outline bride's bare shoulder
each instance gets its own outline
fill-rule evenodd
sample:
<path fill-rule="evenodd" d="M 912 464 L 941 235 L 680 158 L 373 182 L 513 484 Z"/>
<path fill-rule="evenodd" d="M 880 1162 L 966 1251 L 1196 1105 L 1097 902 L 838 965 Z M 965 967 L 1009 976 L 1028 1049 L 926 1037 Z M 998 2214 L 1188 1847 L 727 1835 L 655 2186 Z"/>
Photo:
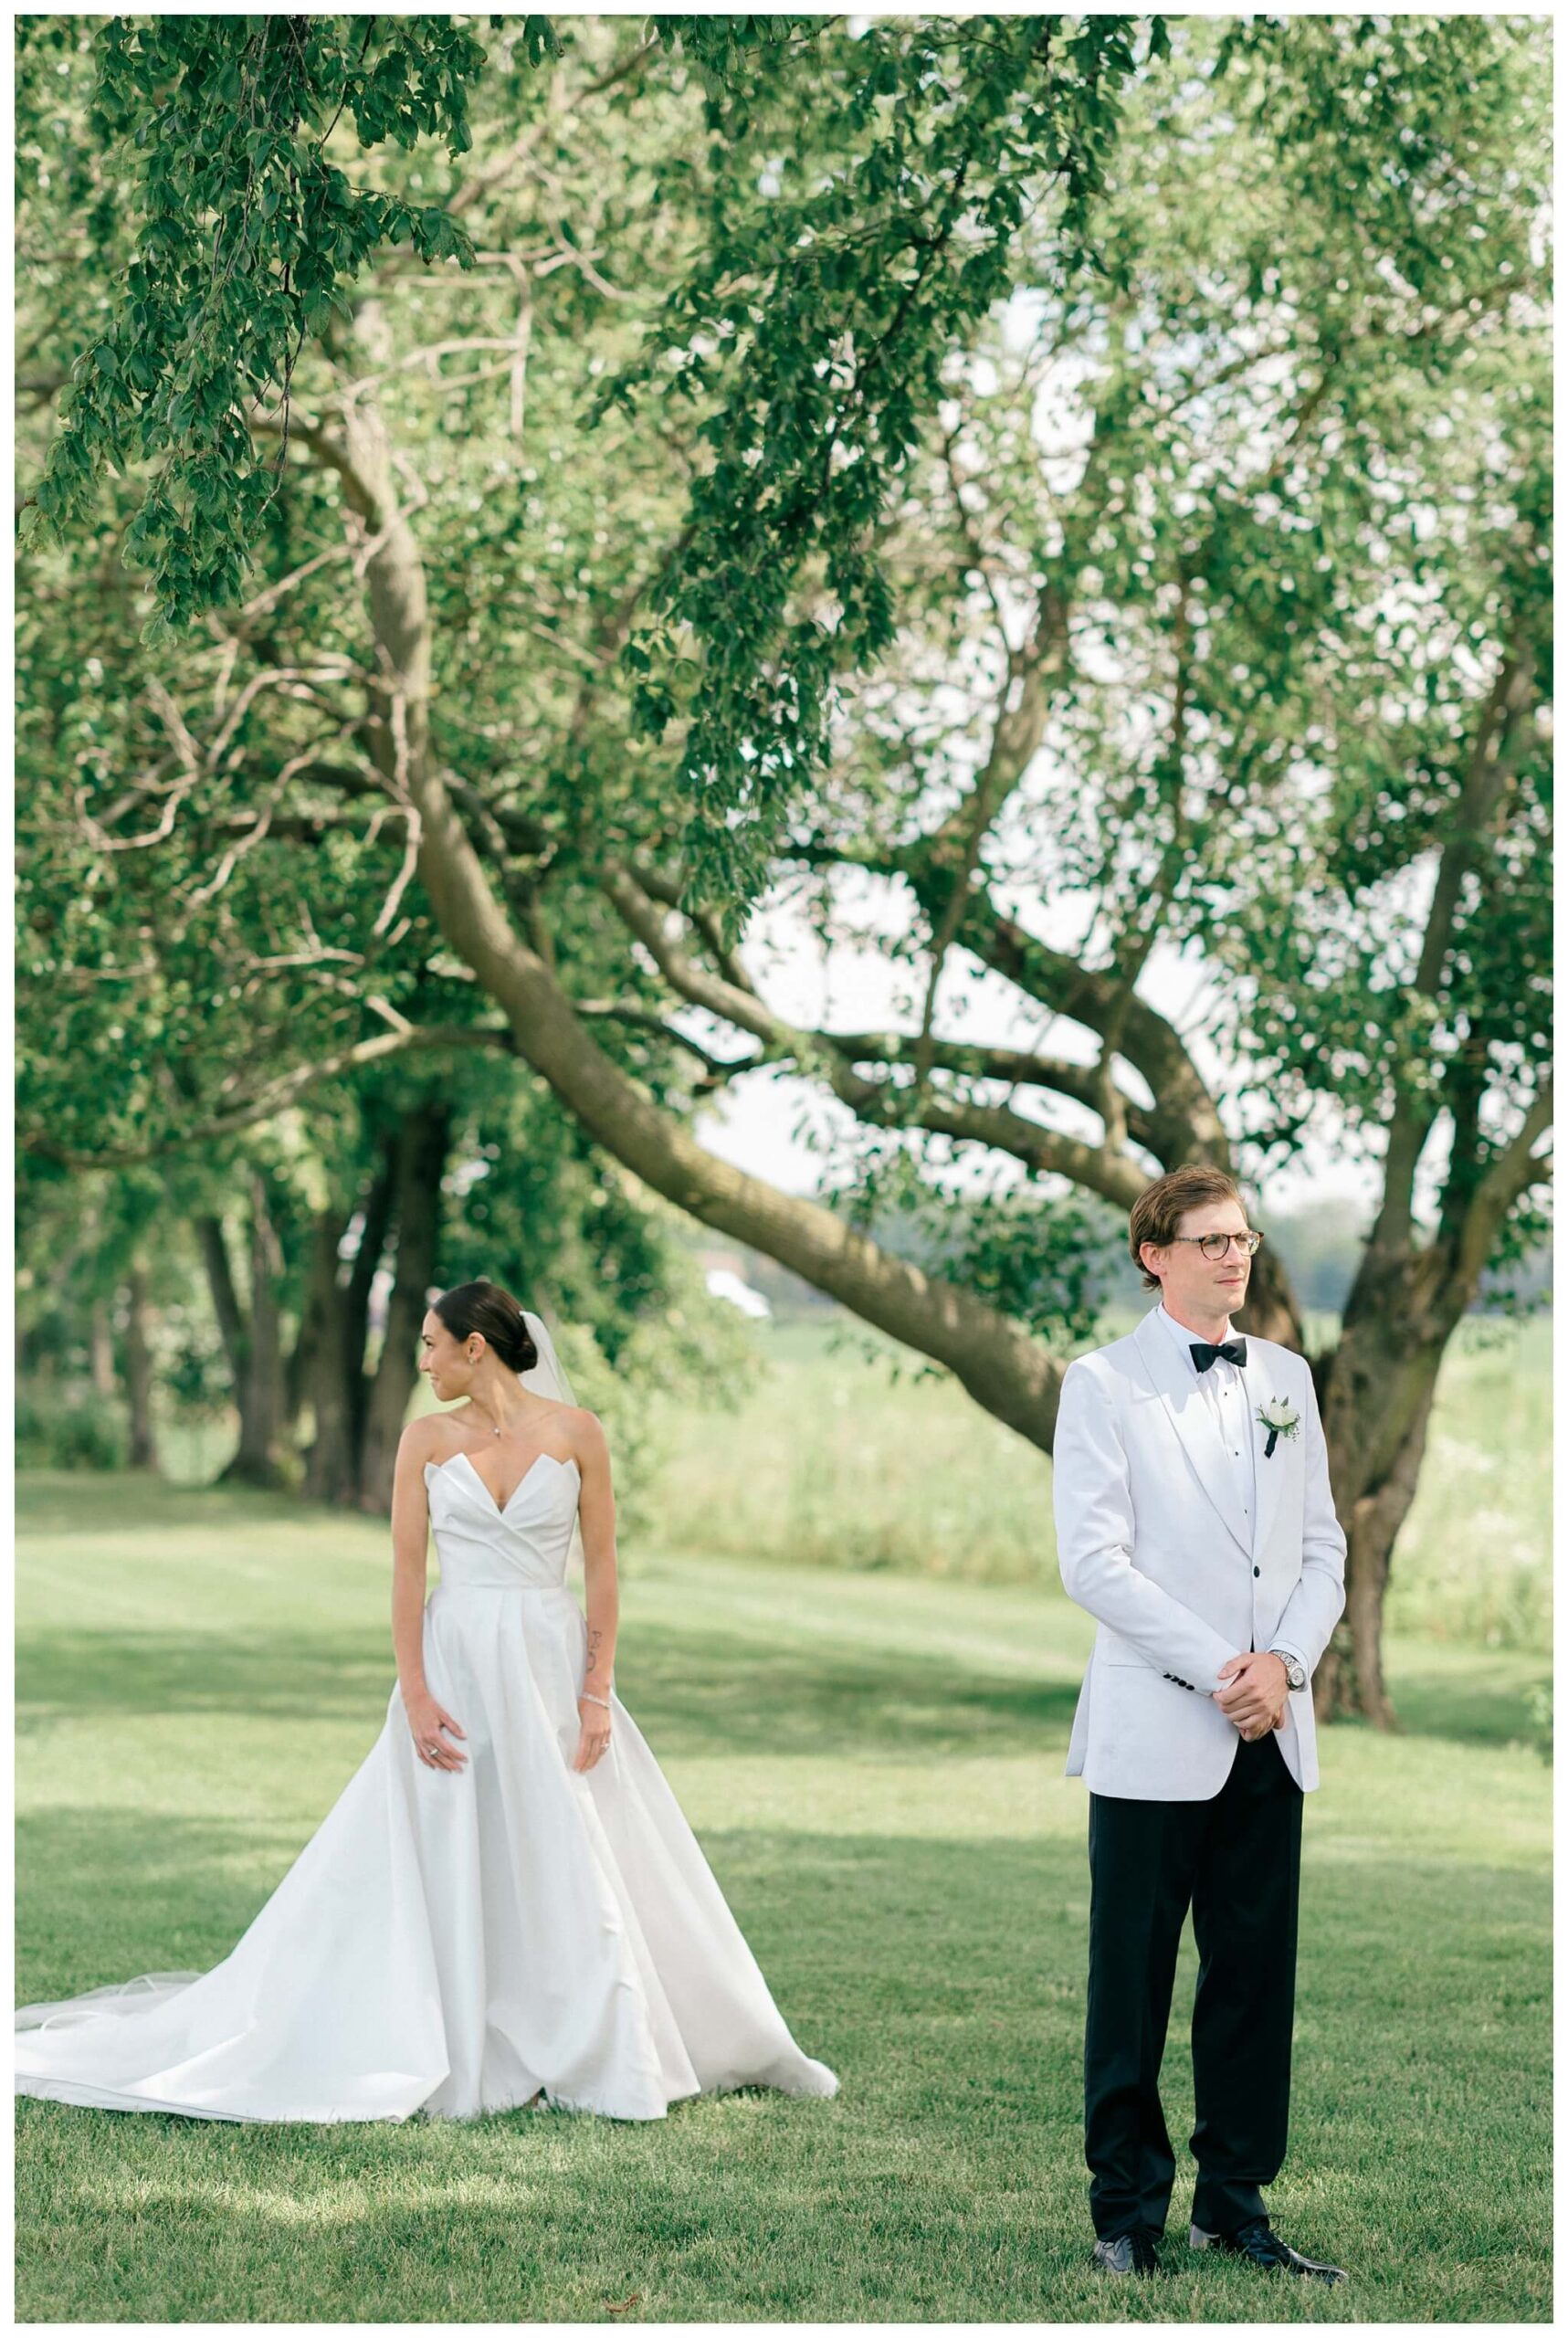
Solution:
<path fill-rule="evenodd" d="M 555 1425 L 574 1455 L 582 1463 L 593 1459 L 607 1457 L 608 1448 L 605 1431 L 597 1416 L 586 1408 L 552 1401 L 551 1411 L 558 1416 Z"/>
<path fill-rule="evenodd" d="M 417 1468 L 452 1459 L 466 1445 L 467 1438 L 461 1427 L 470 1409 L 467 1405 L 451 1409 L 423 1414 L 408 1423 L 400 1435 L 398 1459 L 405 1458 Z"/>

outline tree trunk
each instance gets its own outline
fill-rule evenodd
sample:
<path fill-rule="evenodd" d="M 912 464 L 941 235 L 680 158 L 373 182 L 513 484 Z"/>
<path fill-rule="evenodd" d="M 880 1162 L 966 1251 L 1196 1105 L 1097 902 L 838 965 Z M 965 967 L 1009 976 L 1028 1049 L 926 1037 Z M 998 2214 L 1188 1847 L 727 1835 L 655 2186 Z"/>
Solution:
<path fill-rule="evenodd" d="M 205 1272 L 215 1316 L 237 1397 L 244 1373 L 247 1333 L 244 1311 L 234 1280 L 226 1232 L 220 1216 L 205 1212 L 195 1220 L 195 1233 Z"/>
<path fill-rule="evenodd" d="M 389 1511 L 395 1454 L 417 1374 L 416 1340 L 436 1274 L 441 1206 L 441 1184 L 451 1140 L 451 1115 L 446 1104 L 427 1103 L 407 1113 L 398 1131 L 395 1161 L 395 1213 L 397 1226 L 395 1283 L 389 1298 L 386 1328 L 369 1398 L 359 1462 L 360 1505 L 365 1510 L 384 1513 Z"/>
<path fill-rule="evenodd" d="M 250 1303 L 240 1344 L 240 1368 L 235 1386 L 239 1416 L 239 1445 L 219 1480 L 236 1480 L 252 1485 L 277 1487 L 288 1481 L 281 1451 L 285 1407 L 281 1325 L 279 1292 L 282 1266 L 280 1248 L 269 1208 L 264 1177 L 253 1169 L 249 1178 L 249 1265 Z M 223 1262 L 226 1272 L 226 1246 L 223 1246 Z"/>
<path fill-rule="evenodd" d="M 341 1294 L 342 1318 L 340 1338 L 345 1361 L 347 1399 L 353 1470 L 342 1498 L 348 1502 L 357 1499 L 359 1459 L 363 1441 L 371 1384 L 366 1369 L 370 1328 L 370 1301 L 374 1281 L 382 1265 L 392 1224 L 395 1185 L 397 1135 L 395 1128 L 378 1128 L 374 1166 L 363 1201 L 360 1239 L 344 1291 Z"/>
<path fill-rule="evenodd" d="M 1396 1454 L 1394 1465 L 1374 1489 L 1339 1507 L 1347 1539 L 1346 1610 L 1314 1677 L 1314 1705 L 1320 1719 L 1363 1718 L 1384 1730 L 1398 1727 L 1384 1680 L 1382 1642 L 1384 1607 L 1395 1539 L 1415 1498 L 1440 1354 L 1431 1359 L 1431 1382 L 1418 1416 Z M 1353 1459 L 1329 1448 L 1330 1480 L 1336 1485 L 1352 1474 Z"/>
<path fill-rule="evenodd" d="M 139 1259 L 130 1266 L 127 1285 L 127 1317 L 125 1348 L 125 1378 L 129 1416 L 129 1467 L 134 1469 L 156 1469 L 157 1459 L 153 1413 L 154 1367 L 150 1335 L 151 1311 L 146 1268 Z"/>
<path fill-rule="evenodd" d="M 304 1490 L 311 1500 L 346 1505 L 353 1500 L 356 1479 L 356 1459 L 350 1383 L 360 1364 L 358 1354 L 349 1350 L 346 1293 L 338 1286 L 339 1253 L 346 1221 L 343 1211 L 329 1205 L 315 1218 L 299 1344 L 300 1386 L 313 1418 L 313 1437 L 306 1457 Z"/>
<path fill-rule="evenodd" d="M 291 1448 L 298 1449 L 301 1440 L 301 1417 L 310 1398 L 310 1359 L 317 1341 L 312 1311 L 319 1300 L 314 1280 L 317 1269 L 316 1244 L 324 1220 L 330 1218 L 341 1236 L 344 1215 L 330 1206 L 313 1218 L 311 1235 L 306 1256 L 304 1281 L 295 1337 L 286 1354 L 283 1368 L 282 1412 L 284 1434 Z M 334 1236 L 333 1265 L 336 1261 Z"/>
<path fill-rule="evenodd" d="M 89 1321 L 90 1379 L 94 1395 L 100 1399 L 112 1401 L 118 1394 L 119 1384 L 115 1360 L 112 1320 L 109 1301 L 104 1296 L 95 1296 L 91 1303 Z"/>
<path fill-rule="evenodd" d="M 361 1459 L 371 1384 L 365 1371 L 371 1292 L 383 1259 L 395 1201 L 397 1137 L 395 1130 L 378 1130 L 373 1164 L 357 1205 L 348 1212 L 328 1207 L 316 1216 L 295 1365 L 301 1400 L 310 1407 L 313 1438 L 306 1456 L 304 1490 L 313 1500 L 344 1507 L 359 1507 Z M 345 1280 L 342 1275 L 342 1248 L 357 1215 L 359 1244 Z"/>
<path fill-rule="evenodd" d="M 1245 1307 L 1237 1313 L 1236 1326 L 1242 1333 L 1270 1340 L 1302 1353 L 1305 1350 L 1305 1335 L 1297 1302 L 1277 1252 L 1272 1252 L 1266 1240 L 1254 1258 Z"/>
<path fill-rule="evenodd" d="M 1384 1676 L 1382 1640 L 1383 1613 L 1395 1541 L 1415 1494 L 1440 1365 L 1470 1295 L 1437 1248 L 1380 1254 L 1375 1245 L 1364 1254 L 1347 1305 L 1340 1343 L 1316 1366 L 1331 1478 L 1339 1516 L 1347 1538 L 1345 1611 L 1314 1677 L 1314 1709 L 1323 1719 L 1361 1718 L 1387 1730 L 1397 1725 Z"/>

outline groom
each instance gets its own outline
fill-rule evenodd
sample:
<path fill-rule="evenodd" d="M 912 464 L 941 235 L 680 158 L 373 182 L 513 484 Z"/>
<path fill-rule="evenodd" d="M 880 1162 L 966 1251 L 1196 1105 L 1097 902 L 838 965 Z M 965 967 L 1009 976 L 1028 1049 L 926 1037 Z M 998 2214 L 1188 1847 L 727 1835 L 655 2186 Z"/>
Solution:
<path fill-rule="evenodd" d="M 1075 1714 L 1067 1769 L 1087 1782 L 1091 1892 L 1085 2066 L 1086 2152 L 1097 2263 L 1110 2273 L 1154 2273 L 1176 2168 L 1157 2088 L 1183 1920 L 1191 1906 L 1199 1964 L 1192 2025 L 1196 2175 L 1190 2245 L 1332 2283 L 1343 2270 L 1302 2257 L 1272 2231 L 1261 2191 L 1283 2163 L 1287 2134 L 1302 1798 L 1319 1783 L 1310 1679 L 1342 1609 L 1345 1541 L 1334 1512 L 1310 1370 L 1301 1355 L 1267 1340 L 1233 1336 L 1257 1247 L 1237 1185 L 1220 1169 L 1193 1164 L 1152 1184 L 1131 1211 L 1131 1253 L 1160 1299 L 1132 1333 L 1073 1362 L 1063 1379 L 1054 1451 L 1055 1510 L 1061 1575 L 1068 1592 L 1100 1625 Z"/>

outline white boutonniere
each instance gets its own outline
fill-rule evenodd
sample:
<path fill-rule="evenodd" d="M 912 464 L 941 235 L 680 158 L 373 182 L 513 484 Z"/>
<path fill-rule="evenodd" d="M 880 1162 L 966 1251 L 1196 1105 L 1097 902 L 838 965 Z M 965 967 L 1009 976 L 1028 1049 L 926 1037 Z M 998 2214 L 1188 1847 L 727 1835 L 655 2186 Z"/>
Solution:
<path fill-rule="evenodd" d="M 1291 1407 L 1288 1399 L 1275 1396 L 1267 1403 L 1258 1405 L 1255 1416 L 1268 1432 L 1265 1458 L 1271 1458 L 1279 1436 L 1294 1438 L 1300 1428 L 1300 1416 Z"/>

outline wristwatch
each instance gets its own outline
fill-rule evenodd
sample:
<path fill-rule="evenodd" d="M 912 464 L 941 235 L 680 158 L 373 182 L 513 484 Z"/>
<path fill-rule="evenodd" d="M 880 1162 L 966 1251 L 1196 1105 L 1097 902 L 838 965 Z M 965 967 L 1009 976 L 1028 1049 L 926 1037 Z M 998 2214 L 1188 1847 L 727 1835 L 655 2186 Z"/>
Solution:
<path fill-rule="evenodd" d="M 1305 1668 L 1296 1657 L 1285 1649 L 1277 1648 L 1268 1651 L 1279 1657 L 1285 1667 L 1289 1687 L 1291 1691 L 1303 1690 L 1307 1685 L 1307 1675 Z"/>

